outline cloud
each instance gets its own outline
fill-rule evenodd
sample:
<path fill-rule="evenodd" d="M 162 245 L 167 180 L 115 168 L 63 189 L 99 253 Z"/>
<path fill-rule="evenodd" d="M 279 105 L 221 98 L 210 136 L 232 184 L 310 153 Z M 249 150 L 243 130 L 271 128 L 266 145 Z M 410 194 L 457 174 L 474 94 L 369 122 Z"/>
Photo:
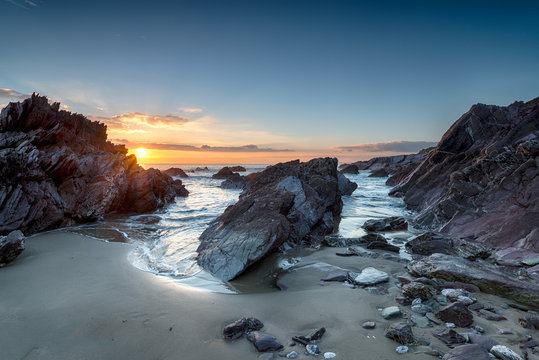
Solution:
<path fill-rule="evenodd" d="M 137 112 L 131 112 L 110 117 L 98 116 L 89 116 L 88 118 L 94 121 L 104 122 L 110 130 L 114 130 L 120 132 L 132 134 L 137 133 L 149 133 L 150 131 L 140 127 L 158 128 L 165 129 L 178 128 L 190 121 L 188 119 L 182 116 L 168 115 L 149 115 Z"/>
<path fill-rule="evenodd" d="M 191 145 L 179 144 L 144 143 L 130 142 L 125 139 L 115 139 L 118 140 L 124 140 L 120 142 L 127 144 L 126 145 L 131 148 L 138 148 L 140 147 L 148 149 L 161 150 L 189 151 L 204 152 L 247 152 L 251 153 L 256 152 L 291 152 L 294 150 L 284 149 L 261 148 L 256 145 L 230 146 L 215 146 L 203 145 L 199 147 Z"/>
<path fill-rule="evenodd" d="M 203 112 L 203 109 L 199 108 L 180 108 L 179 110 L 184 113 L 193 114 L 199 113 Z"/>
<path fill-rule="evenodd" d="M 351 152 L 353 151 L 364 152 L 390 152 L 411 153 L 416 152 L 422 149 L 434 146 L 438 143 L 434 142 L 426 141 L 392 141 L 390 142 L 368 143 L 349 146 L 345 146 L 333 147 L 332 149 Z"/>
<path fill-rule="evenodd" d="M 10 3 L 12 3 L 11 4 L 24 9 L 29 10 L 33 7 L 37 7 L 38 6 L 36 2 L 35 1 L 27 0 L 20 1 L 16 0 L 5 0 Z"/>
<path fill-rule="evenodd" d="M 20 92 L 7 88 L 0 88 L 0 98 L 9 98 L 17 100 L 23 100 L 31 96 L 30 94 L 24 94 Z"/>

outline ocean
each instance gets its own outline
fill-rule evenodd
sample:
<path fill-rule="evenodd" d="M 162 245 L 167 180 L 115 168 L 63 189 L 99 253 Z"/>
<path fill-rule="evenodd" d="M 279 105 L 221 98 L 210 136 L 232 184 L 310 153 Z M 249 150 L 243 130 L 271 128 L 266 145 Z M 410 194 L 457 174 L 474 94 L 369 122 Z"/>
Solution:
<path fill-rule="evenodd" d="M 256 276 L 245 275 L 230 283 L 222 282 L 200 268 L 196 262 L 196 252 L 199 242 L 198 238 L 210 222 L 223 213 L 228 206 L 234 204 L 239 198 L 240 190 L 219 188 L 222 179 L 212 179 L 212 175 L 227 164 L 212 165 L 200 164 L 162 164 L 144 166 L 164 170 L 174 166 L 184 169 L 190 177 L 181 179 L 190 193 L 188 197 L 178 197 L 175 202 L 151 214 L 115 215 L 93 223 L 64 228 L 63 231 L 74 232 L 105 241 L 127 242 L 134 245 L 134 249 L 129 256 L 130 263 L 141 270 L 173 278 L 184 285 L 212 291 L 228 293 L 271 291 L 275 289 L 272 285 L 274 278 L 278 272 L 296 263 L 301 256 L 314 249 L 291 248 L 280 254 L 274 254 L 265 260 L 252 271 Z M 390 188 L 385 185 L 386 178 L 369 178 L 370 171 L 361 171 L 356 175 L 345 174 L 348 178 L 358 184 L 356 191 L 350 196 L 343 196 L 342 218 L 337 234 L 346 237 L 359 237 L 366 234 L 360 226 L 368 219 L 379 219 L 390 216 L 402 216 L 411 220 L 414 215 L 412 211 L 406 209 L 402 199 L 387 196 Z M 408 230 L 384 234 L 390 243 L 401 247 L 400 257 L 409 258 L 403 246 L 406 241 L 420 232 L 410 227 Z M 247 170 L 243 175 L 263 170 L 267 165 L 243 165 Z M 209 169 L 189 172 L 196 167 Z"/>

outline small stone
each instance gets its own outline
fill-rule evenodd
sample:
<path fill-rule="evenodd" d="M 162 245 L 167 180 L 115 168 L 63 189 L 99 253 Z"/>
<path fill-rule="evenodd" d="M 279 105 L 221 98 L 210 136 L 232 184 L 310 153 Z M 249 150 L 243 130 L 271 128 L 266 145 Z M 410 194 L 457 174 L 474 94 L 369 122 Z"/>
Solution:
<path fill-rule="evenodd" d="M 363 269 L 361 273 L 353 280 L 360 285 L 372 285 L 383 282 L 387 282 L 389 279 L 389 275 L 382 271 L 376 269 L 372 267 L 368 267 Z"/>
<path fill-rule="evenodd" d="M 319 349 L 317 345 L 309 344 L 310 345 L 306 345 L 306 350 L 309 354 L 313 355 L 317 355 L 321 353 L 320 352 Z"/>
<path fill-rule="evenodd" d="M 478 315 L 483 318 L 492 321 L 497 321 L 508 320 L 504 316 L 497 314 L 491 312 L 483 309 L 481 310 L 479 310 Z"/>
<path fill-rule="evenodd" d="M 372 321 L 367 321 L 362 324 L 362 327 L 365 329 L 374 329 L 376 327 L 376 323 Z"/>
<path fill-rule="evenodd" d="M 402 354 L 407 353 L 409 349 L 408 348 L 407 346 L 399 346 L 396 348 L 396 352 L 399 354 Z"/>
<path fill-rule="evenodd" d="M 443 305 L 447 304 L 448 302 L 447 298 L 444 296 L 437 296 L 436 299 L 437 302 Z"/>
<path fill-rule="evenodd" d="M 522 357 L 512 350 L 506 346 L 502 345 L 494 345 L 490 350 L 490 352 L 496 356 L 498 358 L 504 360 L 523 360 Z"/>
<path fill-rule="evenodd" d="M 325 352 L 324 354 L 324 358 L 327 359 L 331 359 L 336 357 L 336 354 L 332 352 Z"/>
<path fill-rule="evenodd" d="M 435 290 L 431 286 L 415 281 L 408 284 L 402 285 L 402 290 L 403 296 L 407 297 L 412 299 L 419 298 L 423 300 L 427 300 L 428 299 L 435 295 Z"/>
<path fill-rule="evenodd" d="M 469 297 L 460 295 L 462 296 L 460 296 L 457 297 L 457 301 L 464 304 L 465 305 L 470 305 L 474 303 L 474 300 Z"/>
<path fill-rule="evenodd" d="M 435 324 L 439 324 L 439 322 L 437 318 L 436 318 L 434 313 L 431 312 L 427 312 L 425 315 L 425 317 L 429 319 L 429 320 Z"/>
<path fill-rule="evenodd" d="M 422 303 L 422 302 L 421 298 L 417 298 L 412 301 L 412 305 L 417 305 Z"/>
<path fill-rule="evenodd" d="M 509 329 L 501 328 L 498 330 L 498 334 L 503 335 L 509 335 L 514 333 Z"/>
<path fill-rule="evenodd" d="M 276 351 L 282 349 L 283 345 L 278 342 L 275 337 L 269 334 L 257 331 L 253 331 L 246 334 L 247 338 L 255 347 L 259 352 Z"/>
<path fill-rule="evenodd" d="M 403 306 L 407 306 L 411 304 L 412 300 L 406 297 L 404 297 L 398 296 L 400 297 L 396 297 L 395 300 L 397 303 Z"/>
<path fill-rule="evenodd" d="M 443 356 L 443 360 L 489 360 L 489 353 L 478 345 L 476 344 L 468 344 L 464 345 L 458 346 L 451 350 Z"/>
<path fill-rule="evenodd" d="M 389 328 L 385 332 L 385 336 L 401 344 L 412 344 L 415 340 L 413 335 L 412 328 L 408 324 L 404 322 L 394 323 L 389 326 Z"/>
<path fill-rule="evenodd" d="M 233 340 L 239 338 L 244 335 L 245 332 L 259 330 L 263 328 L 263 323 L 259 320 L 255 318 L 250 317 L 250 318 L 243 317 L 225 326 L 223 330 L 223 334 L 225 338 Z"/>
<path fill-rule="evenodd" d="M 447 328 L 454 328 L 457 326 L 453 323 L 449 322 L 445 324 Z"/>
<path fill-rule="evenodd" d="M 459 327 L 470 327 L 473 322 L 473 315 L 469 309 L 462 303 L 457 302 L 443 308 L 436 313 L 436 317 L 444 322 L 450 322 L 454 324 Z"/>
<path fill-rule="evenodd" d="M 506 309 L 506 310 L 510 308 L 511 307 L 507 304 L 504 304 L 500 306 L 502 309 Z"/>
<path fill-rule="evenodd" d="M 483 333 L 485 332 L 484 328 L 478 325 L 475 325 L 473 328 L 473 330 L 477 331 L 479 333 Z"/>
<path fill-rule="evenodd" d="M 291 359 L 297 358 L 298 357 L 298 353 L 295 351 L 293 351 L 291 352 L 287 354 L 286 353 L 286 358 Z"/>
<path fill-rule="evenodd" d="M 441 329 L 432 332 L 433 336 L 437 338 L 443 342 L 448 345 L 461 344 L 465 344 L 466 340 L 463 335 L 458 334 L 455 330 L 449 329 Z"/>
<path fill-rule="evenodd" d="M 415 325 L 421 328 L 426 328 L 431 326 L 429 319 L 426 318 L 426 317 L 413 314 L 410 319 Z"/>
<path fill-rule="evenodd" d="M 384 319 L 388 319 L 400 316 L 401 314 L 400 308 L 397 306 L 389 306 L 391 307 L 387 307 L 382 310 L 381 314 Z"/>
<path fill-rule="evenodd" d="M 411 309 L 412 311 L 421 315 L 425 315 L 426 313 L 431 311 L 431 309 L 428 305 L 422 304 L 415 304 L 417 305 L 412 305 Z"/>
<path fill-rule="evenodd" d="M 478 302 L 474 304 L 468 306 L 468 309 L 476 311 L 483 309 L 485 307 L 484 304 Z"/>

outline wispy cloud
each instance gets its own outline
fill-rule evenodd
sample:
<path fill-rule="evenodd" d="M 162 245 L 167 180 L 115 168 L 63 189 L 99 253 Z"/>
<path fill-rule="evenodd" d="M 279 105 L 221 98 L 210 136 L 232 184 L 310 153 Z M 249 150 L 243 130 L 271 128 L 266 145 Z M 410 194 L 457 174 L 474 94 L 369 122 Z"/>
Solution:
<path fill-rule="evenodd" d="M 347 146 L 343 146 L 333 147 L 332 149 L 341 151 L 356 152 L 392 152 L 411 153 L 416 152 L 422 149 L 434 146 L 438 143 L 435 142 L 425 141 L 392 141 L 388 142 L 369 143 Z"/>
<path fill-rule="evenodd" d="M 180 108 L 179 110 L 184 113 L 191 114 L 203 113 L 203 109 L 199 108 Z"/>
<path fill-rule="evenodd" d="M 145 129 L 141 127 L 163 129 L 178 128 L 190 121 L 186 117 L 171 115 L 149 115 L 137 112 L 131 112 L 110 117 L 98 116 L 89 116 L 89 119 L 105 123 L 109 129 L 125 133 L 148 133 L 150 129 Z"/>
<path fill-rule="evenodd" d="M 9 3 L 20 8 L 22 8 L 26 10 L 30 10 L 32 7 L 36 7 L 38 6 L 36 2 L 28 0 L 21 0 L 23 1 L 15 0 L 5 0 Z"/>
<path fill-rule="evenodd" d="M 294 150 L 285 149 L 263 148 L 259 147 L 256 145 L 230 146 L 215 146 L 203 145 L 199 147 L 197 146 L 181 144 L 144 143 L 132 142 L 125 139 L 114 139 L 115 142 L 123 143 L 130 148 L 137 148 L 142 147 L 147 149 L 162 150 L 188 151 L 207 152 L 247 152 L 251 153 L 256 152 L 291 152 Z"/>
<path fill-rule="evenodd" d="M 25 94 L 12 89 L 6 88 L 0 88 L 0 98 L 9 98 L 15 100 L 23 100 L 31 96 L 30 94 Z"/>

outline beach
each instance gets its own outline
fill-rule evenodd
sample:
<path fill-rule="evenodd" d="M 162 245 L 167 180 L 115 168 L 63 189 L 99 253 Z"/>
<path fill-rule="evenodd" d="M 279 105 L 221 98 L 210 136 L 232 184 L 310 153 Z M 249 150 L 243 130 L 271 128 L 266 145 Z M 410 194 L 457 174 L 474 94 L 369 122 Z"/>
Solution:
<path fill-rule="evenodd" d="M 292 287 L 285 291 L 228 295 L 195 289 L 178 284 L 171 278 L 138 270 L 127 260 L 133 246 L 122 243 L 109 243 L 62 231 L 54 231 L 27 238 L 27 249 L 16 261 L 0 272 L 1 295 L 0 300 L 0 336 L 4 359 L 255 359 L 260 355 L 247 340 L 225 341 L 221 334 L 225 325 L 243 316 L 254 316 L 264 323 L 264 331 L 274 335 L 285 347 L 282 354 L 295 350 L 305 359 L 304 348 L 298 345 L 289 347 L 291 337 L 307 333 L 314 328 L 325 327 L 327 331 L 319 345 L 322 352 L 333 351 L 341 359 L 428 359 L 433 357 L 420 352 L 428 348 L 424 346 L 411 347 L 411 353 L 399 355 L 394 352 L 397 343 L 383 336 L 384 329 L 394 320 L 383 320 L 376 308 L 394 305 L 398 289 L 395 285 L 395 276 L 404 273 L 402 263 L 376 258 L 344 258 L 335 256 L 336 249 L 323 249 L 303 258 L 304 263 L 324 261 L 350 269 L 374 266 L 390 274 L 389 295 L 374 295 L 362 289 L 350 289 L 339 283 L 320 283 L 321 274 L 315 270 L 296 271 L 286 283 Z M 479 318 L 475 320 L 496 340 L 514 344 L 513 338 L 518 336 L 517 310 L 503 310 L 508 321 L 499 322 L 500 326 L 514 328 L 515 336 L 495 336 L 496 328 L 491 322 Z M 414 333 L 432 341 L 432 347 L 447 350 L 443 344 L 430 336 L 430 329 L 414 328 Z M 503 299 L 479 293 L 478 298 L 494 305 L 502 303 Z M 369 319 L 378 323 L 374 330 L 362 329 L 361 324 Z"/>

